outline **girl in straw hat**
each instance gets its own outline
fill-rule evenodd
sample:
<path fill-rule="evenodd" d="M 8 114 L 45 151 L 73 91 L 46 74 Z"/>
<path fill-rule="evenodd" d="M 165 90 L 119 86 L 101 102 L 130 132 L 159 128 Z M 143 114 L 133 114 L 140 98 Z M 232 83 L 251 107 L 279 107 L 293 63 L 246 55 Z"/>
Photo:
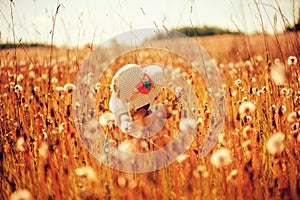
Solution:
<path fill-rule="evenodd" d="M 120 69 L 114 76 L 112 80 L 112 93 L 109 104 L 109 108 L 115 115 L 117 123 L 119 124 L 122 131 L 130 134 L 136 137 L 145 137 L 145 134 L 149 135 L 157 133 L 162 127 L 156 128 L 154 119 L 165 118 L 164 109 L 156 105 L 153 110 L 153 103 L 162 88 L 163 76 L 163 72 L 161 67 L 156 65 L 150 65 L 143 68 L 135 64 L 127 64 Z"/>

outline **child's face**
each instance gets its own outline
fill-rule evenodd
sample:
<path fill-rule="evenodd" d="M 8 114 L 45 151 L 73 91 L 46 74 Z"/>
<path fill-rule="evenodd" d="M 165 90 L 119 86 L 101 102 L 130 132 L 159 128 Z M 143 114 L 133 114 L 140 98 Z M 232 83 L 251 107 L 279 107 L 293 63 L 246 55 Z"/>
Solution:
<path fill-rule="evenodd" d="M 133 120 L 137 119 L 141 119 L 147 116 L 148 112 L 148 111 L 150 104 L 148 104 L 144 106 L 139 108 L 135 111 L 131 110 L 133 111 L 130 111 L 130 115 Z"/>

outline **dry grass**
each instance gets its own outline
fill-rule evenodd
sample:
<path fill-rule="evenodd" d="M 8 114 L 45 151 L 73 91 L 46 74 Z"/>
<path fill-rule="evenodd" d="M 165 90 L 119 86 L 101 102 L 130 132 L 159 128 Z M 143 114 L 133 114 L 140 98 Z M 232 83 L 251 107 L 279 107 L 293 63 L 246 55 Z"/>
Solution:
<path fill-rule="evenodd" d="M 70 107 L 72 93 L 62 90 L 65 84 L 73 82 L 79 67 L 89 52 L 89 49 L 75 50 L 53 49 L 52 63 L 49 64 L 49 48 L 35 48 L 23 50 L 17 49 L 15 61 L 13 50 L 1 50 L 0 55 L 0 96 L 0 125 L 1 193 L 1 199 L 9 199 L 14 192 L 14 197 L 27 195 L 29 200 L 28 190 L 34 199 L 296 199 L 300 198 L 300 165 L 298 161 L 300 136 L 299 131 L 300 116 L 299 63 L 293 64 L 288 63 L 288 57 L 294 55 L 299 59 L 299 47 L 294 35 L 279 35 L 279 44 L 274 42 L 275 38 L 258 36 L 218 36 L 197 39 L 209 52 L 216 61 L 226 87 L 227 110 L 225 126 L 213 151 L 206 158 L 199 158 L 198 147 L 205 130 L 209 115 L 203 102 L 207 97 L 199 95 L 199 118 L 203 119 L 202 127 L 203 133 L 199 134 L 184 158 L 158 171 L 141 174 L 124 173 L 102 165 L 87 151 L 75 129 Z M 183 59 L 165 56 L 151 52 L 135 52 L 134 56 L 129 54 L 117 59 L 111 66 L 114 71 L 124 64 L 132 62 L 147 64 L 153 59 L 158 60 L 167 65 L 180 68 L 198 94 L 206 88 L 198 86 L 201 81 L 193 71 L 188 71 L 189 64 Z M 104 113 L 108 107 L 108 100 L 102 99 L 111 93 L 107 87 L 103 87 L 103 93 L 99 97 L 98 115 Z M 179 117 L 172 113 L 165 130 L 171 138 Z M 286 80 L 281 86 L 271 80 L 270 73 Z M 171 92 L 166 90 L 161 96 L 170 102 L 174 99 Z M 284 73 L 271 72 L 278 65 L 284 66 Z M 156 135 L 157 145 L 163 145 L 165 141 L 160 140 L 161 135 Z M 49 66 L 51 69 L 51 87 L 48 91 Z M 113 72 L 100 81 L 109 83 Z M 121 142 L 131 139 L 119 133 Z M 178 108 L 174 106 L 170 113 Z M 16 75 L 15 65 L 19 70 Z M 112 133 L 109 139 L 114 140 Z"/>

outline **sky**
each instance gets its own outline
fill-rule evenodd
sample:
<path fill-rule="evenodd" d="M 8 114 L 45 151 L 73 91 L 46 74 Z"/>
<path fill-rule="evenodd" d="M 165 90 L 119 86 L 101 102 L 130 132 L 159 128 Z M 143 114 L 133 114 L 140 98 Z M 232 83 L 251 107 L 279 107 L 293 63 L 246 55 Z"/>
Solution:
<path fill-rule="evenodd" d="M 278 31 L 283 30 L 283 25 L 282 18 L 276 6 L 276 0 L 84 0 L 14 0 L 12 4 L 9 0 L 1 0 L 0 5 L 0 43 L 4 43 L 13 41 L 13 26 L 15 31 L 16 40 L 20 40 L 23 42 L 34 42 L 50 44 L 51 40 L 51 31 L 56 10 L 58 3 L 60 5 L 55 22 L 54 36 L 53 41 L 55 45 L 59 46 L 80 47 L 91 43 L 100 44 L 117 34 L 134 29 L 143 28 L 165 28 L 170 29 L 185 26 L 217 26 L 223 28 L 227 28 L 233 31 L 242 30 L 243 32 L 250 33 L 261 31 L 260 16 L 254 2 L 258 1 L 264 27 L 268 32 L 273 33 L 274 22 Z M 277 0 L 282 10 L 284 16 L 290 23 L 294 23 L 294 16 L 298 20 L 298 12 L 300 5 L 300 0 Z"/>

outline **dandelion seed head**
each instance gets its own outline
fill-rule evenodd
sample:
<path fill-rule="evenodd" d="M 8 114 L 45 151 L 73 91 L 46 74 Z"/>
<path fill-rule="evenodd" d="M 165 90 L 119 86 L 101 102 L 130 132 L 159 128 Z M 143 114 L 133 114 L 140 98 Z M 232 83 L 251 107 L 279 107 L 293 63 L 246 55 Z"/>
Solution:
<path fill-rule="evenodd" d="M 79 102 L 76 102 L 75 105 L 76 109 L 77 109 L 82 106 L 81 105 Z"/>
<path fill-rule="evenodd" d="M 58 128 L 58 132 L 61 133 L 64 131 L 65 123 L 64 122 L 60 124 Z"/>
<path fill-rule="evenodd" d="M 297 57 L 293 56 L 289 56 L 288 61 L 289 62 L 287 62 L 289 66 L 294 65 L 298 64 L 297 63 Z"/>
<path fill-rule="evenodd" d="M 58 79 L 55 77 L 54 76 L 51 80 L 51 83 L 55 84 L 58 83 Z"/>
<path fill-rule="evenodd" d="M 268 140 L 266 144 L 267 151 L 271 154 L 274 155 L 280 153 L 284 150 L 284 144 L 283 144 L 285 137 L 285 135 L 280 132 L 276 133 L 274 133 Z"/>
<path fill-rule="evenodd" d="M 193 176 L 196 178 L 200 178 L 200 174 L 198 170 L 196 169 L 194 169 L 193 172 Z"/>
<path fill-rule="evenodd" d="M 223 145 L 226 145 L 226 142 L 225 137 L 223 133 L 219 134 L 217 138 L 218 138 L 218 142 Z"/>
<path fill-rule="evenodd" d="M 25 142 L 24 137 L 21 137 L 17 140 L 16 147 L 18 151 L 23 152 L 26 150 L 25 146 Z"/>
<path fill-rule="evenodd" d="M 34 86 L 34 90 L 33 88 L 34 92 L 39 92 L 40 90 L 41 89 L 37 86 Z"/>
<path fill-rule="evenodd" d="M 202 176 L 205 178 L 209 176 L 209 175 L 208 171 L 206 171 L 202 173 Z"/>
<path fill-rule="evenodd" d="M 234 83 L 235 85 L 239 87 L 242 81 L 239 79 L 237 79 Z"/>
<path fill-rule="evenodd" d="M 18 190 L 13 193 L 12 194 L 10 198 L 12 200 L 33 200 L 33 197 L 30 192 L 26 189 L 21 189 L 23 190 Z"/>
<path fill-rule="evenodd" d="M 17 81 L 20 82 L 24 79 L 24 75 L 23 74 L 19 74 L 17 77 Z"/>
<path fill-rule="evenodd" d="M 179 124 L 179 127 L 180 131 L 184 132 L 188 132 L 196 130 L 197 126 L 197 122 L 193 119 L 192 119 L 185 118 L 181 120 Z"/>
<path fill-rule="evenodd" d="M 48 148 L 49 150 L 48 145 L 46 142 L 43 142 L 40 147 L 39 150 L 39 155 L 45 159 L 47 159 L 48 155 Z"/>
<path fill-rule="evenodd" d="M 75 89 L 76 91 L 76 86 L 75 85 L 71 83 L 68 83 L 64 85 L 64 91 L 68 93 L 72 93 Z"/>
<path fill-rule="evenodd" d="M 296 112 L 292 112 L 288 115 L 287 120 L 288 122 L 292 123 L 296 121 L 297 119 L 297 113 Z"/>
<path fill-rule="evenodd" d="M 274 60 L 274 64 L 277 65 L 281 64 L 281 62 L 279 58 L 275 58 Z"/>
<path fill-rule="evenodd" d="M 251 140 L 247 140 L 242 143 L 242 147 L 247 150 L 251 150 L 251 146 L 252 146 Z"/>
<path fill-rule="evenodd" d="M 227 183 L 228 182 L 232 182 L 236 181 L 238 173 L 238 171 L 239 170 L 235 169 L 234 170 L 233 169 L 227 177 L 226 178 Z"/>
<path fill-rule="evenodd" d="M 256 61 L 258 62 L 262 62 L 263 61 L 263 57 L 261 55 L 257 55 L 259 56 L 256 56 Z"/>
<path fill-rule="evenodd" d="M 142 142 L 141 140 L 140 147 L 146 150 L 150 149 L 149 148 L 147 142 L 143 140 Z"/>
<path fill-rule="evenodd" d="M 295 135 L 299 133 L 299 131 L 300 123 L 298 122 L 294 123 L 291 125 L 291 133 Z"/>
<path fill-rule="evenodd" d="M 35 78 L 35 72 L 34 71 L 30 71 L 29 73 L 29 77 L 33 79 Z"/>
<path fill-rule="evenodd" d="M 252 65 L 251 61 L 247 60 L 245 62 L 245 66 L 248 67 L 252 66 Z"/>
<path fill-rule="evenodd" d="M 225 148 L 222 148 L 220 149 L 213 153 L 213 154 L 210 159 L 211 163 L 217 168 L 220 168 L 224 166 L 228 165 L 232 162 L 231 155 L 230 151 L 229 150 Z"/>
<path fill-rule="evenodd" d="M 249 125 L 248 125 L 244 127 L 243 131 L 243 135 L 245 138 L 249 138 L 251 135 L 251 133 L 252 135 L 254 131 L 253 128 Z"/>
<path fill-rule="evenodd" d="M 250 83 L 251 82 L 255 83 L 257 81 L 255 77 L 251 77 L 250 79 Z"/>
<path fill-rule="evenodd" d="M 123 176 L 119 176 L 117 180 L 118 185 L 122 188 L 126 186 L 126 180 Z"/>
<path fill-rule="evenodd" d="M 285 113 L 287 109 L 285 105 L 281 105 L 279 109 L 279 113 L 284 114 Z"/>
<path fill-rule="evenodd" d="M 96 182 L 97 181 L 97 177 L 95 172 L 93 168 L 89 166 L 83 166 L 85 167 L 78 168 L 75 170 L 75 174 L 80 177 L 83 177 L 92 182 Z"/>
<path fill-rule="evenodd" d="M 247 97 L 243 97 L 242 100 L 242 102 L 246 102 L 248 98 Z"/>
<path fill-rule="evenodd" d="M 22 88 L 23 90 L 22 86 L 21 86 L 17 84 L 17 85 L 14 86 L 14 91 L 17 93 L 22 92 Z"/>
<path fill-rule="evenodd" d="M 126 140 L 121 143 L 118 147 L 119 150 L 127 152 L 132 152 L 134 150 L 137 143 L 137 140 L 135 139 L 129 139 L 131 140 Z"/>
<path fill-rule="evenodd" d="M 48 78 L 48 75 L 44 73 L 41 75 L 41 77 L 44 81 L 45 80 Z"/>
<path fill-rule="evenodd" d="M 128 186 L 130 189 L 133 189 L 137 187 L 137 181 L 133 179 L 131 179 L 130 181 L 129 179 Z"/>
<path fill-rule="evenodd" d="M 280 90 L 280 95 L 284 97 L 288 97 L 291 93 L 291 90 L 287 88 L 286 89 L 285 87 Z"/>
<path fill-rule="evenodd" d="M 271 68 L 270 75 L 272 81 L 277 85 L 283 85 L 286 81 L 287 77 L 286 79 L 286 72 L 284 66 L 282 64 L 278 64 L 276 65 Z"/>
<path fill-rule="evenodd" d="M 249 114 L 254 113 L 256 108 L 255 107 L 255 106 L 252 102 L 248 101 L 249 102 L 244 102 L 240 105 L 239 109 L 239 113 L 242 115 L 245 115 Z"/>
<path fill-rule="evenodd" d="M 109 123 L 114 121 L 114 115 L 112 113 L 108 112 L 104 113 L 100 116 L 100 117 L 99 121 L 101 126 L 107 126 Z"/>

